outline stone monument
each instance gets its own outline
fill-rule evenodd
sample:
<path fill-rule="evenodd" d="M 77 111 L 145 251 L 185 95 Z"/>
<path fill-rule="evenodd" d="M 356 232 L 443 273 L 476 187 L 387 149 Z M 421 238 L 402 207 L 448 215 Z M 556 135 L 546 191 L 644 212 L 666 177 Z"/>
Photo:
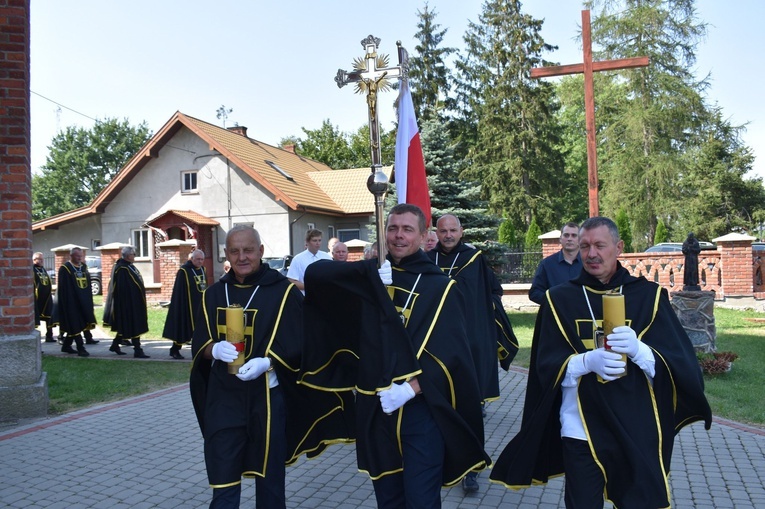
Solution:
<path fill-rule="evenodd" d="M 683 290 L 673 294 L 671 304 L 696 350 L 702 352 L 712 352 L 716 350 L 716 329 L 714 315 L 714 291 L 703 291 L 699 283 L 699 266 L 698 257 L 701 251 L 699 243 L 693 232 L 690 232 L 683 244 L 682 251 L 685 256 L 683 268 Z"/>

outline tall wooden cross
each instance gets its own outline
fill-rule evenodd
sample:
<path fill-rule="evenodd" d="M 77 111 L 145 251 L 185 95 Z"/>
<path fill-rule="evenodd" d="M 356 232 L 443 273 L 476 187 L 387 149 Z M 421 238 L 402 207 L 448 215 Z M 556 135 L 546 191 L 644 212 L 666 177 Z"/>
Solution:
<path fill-rule="evenodd" d="M 382 172 L 381 153 L 381 145 L 377 104 L 377 95 L 379 91 L 389 88 L 388 80 L 406 76 L 407 54 L 399 42 L 397 43 L 399 60 L 399 66 L 385 67 L 386 60 L 378 58 L 377 52 L 381 39 L 370 35 L 361 41 L 366 52 L 363 60 L 357 60 L 356 70 L 348 72 L 339 68 L 334 79 L 339 89 L 350 83 L 357 83 L 357 91 L 366 94 L 369 128 L 371 159 L 371 173 L 367 182 L 368 189 L 375 196 L 375 209 L 378 250 L 378 265 L 385 259 L 386 253 L 383 212 L 385 195 L 388 187 L 388 177 Z"/>
<path fill-rule="evenodd" d="M 585 104 L 586 131 L 587 139 L 588 181 L 589 209 L 590 218 L 599 214 L 595 121 L 595 108 L 593 78 L 593 72 L 645 67 L 649 65 L 649 57 L 640 57 L 592 62 L 592 52 L 590 10 L 582 10 L 582 19 L 583 63 L 567 65 L 535 68 L 531 70 L 531 78 L 538 78 L 558 76 L 573 74 L 584 74 Z"/>

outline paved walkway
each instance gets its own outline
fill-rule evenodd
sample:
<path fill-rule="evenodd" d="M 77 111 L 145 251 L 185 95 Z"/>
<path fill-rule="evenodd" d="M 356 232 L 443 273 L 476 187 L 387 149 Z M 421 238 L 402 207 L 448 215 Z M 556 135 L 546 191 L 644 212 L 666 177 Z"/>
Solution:
<path fill-rule="evenodd" d="M 207 484 L 201 440 L 186 385 L 162 391 L 53 418 L 0 428 L 0 507 L 31 509 L 126 508 L 205 508 L 212 493 Z M 718 419 L 708 433 L 699 422 L 683 430 L 676 439 L 671 480 L 675 508 L 722 508 L 765 508 L 765 431 Z M 375 508 L 371 481 L 356 470 L 354 446 L 337 446 L 313 461 L 301 460 L 287 471 L 287 495 L 289 508 Z M 487 473 L 480 474 L 480 492 L 465 497 L 460 487 L 442 490 L 443 508 L 562 508 L 563 479 L 555 479 L 546 486 L 514 491 L 487 482 Z M 489 406 L 486 422 L 486 450 L 495 458 L 519 427 L 527 374 L 520 370 L 499 373 L 503 399 Z M 146 342 L 152 361 L 183 362 L 168 360 L 168 342 Z M 254 507 L 254 480 L 244 480 L 243 507 Z M 108 355 L 108 340 L 88 348 L 94 356 Z M 142 363 L 128 355 L 119 358 Z M 43 350 L 51 350 L 52 344 L 43 344 Z"/>

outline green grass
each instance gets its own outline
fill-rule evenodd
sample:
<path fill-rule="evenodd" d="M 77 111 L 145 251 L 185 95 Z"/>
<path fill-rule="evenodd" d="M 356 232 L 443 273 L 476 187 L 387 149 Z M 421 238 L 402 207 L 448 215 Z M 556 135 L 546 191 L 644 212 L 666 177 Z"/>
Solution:
<path fill-rule="evenodd" d="M 739 355 L 729 372 L 716 375 L 705 375 L 705 390 L 714 414 L 731 420 L 765 426 L 765 370 L 765 323 L 755 322 L 746 319 L 765 319 L 765 314 L 748 311 L 738 311 L 717 308 L 715 312 L 715 319 L 718 335 L 716 341 L 717 351 L 733 351 Z"/>
<path fill-rule="evenodd" d="M 98 404 L 115 401 L 182 384 L 188 381 L 190 365 L 186 363 L 160 362 L 130 362 L 104 359 L 42 356 L 42 369 L 47 373 L 49 396 L 49 415 L 56 415 Z"/>
<path fill-rule="evenodd" d="M 148 305 L 148 320 L 149 330 L 148 334 L 142 336 L 142 340 L 146 339 L 151 340 L 158 340 L 163 339 L 162 334 L 167 314 L 168 309 L 155 305 Z M 104 295 L 97 295 L 93 297 L 95 309 L 95 316 L 100 325 L 102 324 L 103 314 L 103 307 Z M 111 334 L 110 330 L 105 330 L 106 334 Z"/>
<path fill-rule="evenodd" d="M 765 323 L 752 321 L 754 319 L 765 320 L 765 313 L 715 308 L 715 322 L 717 330 L 716 346 L 718 351 L 733 351 L 739 355 L 730 372 L 716 375 L 704 375 L 706 394 L 714 415 L 744 423 L 765 426 L 765 358 Z M 509 317 L 521 347 L 512 365 L 524 367 L 529 366 L 530 350 L 536 312 L 510 312 Z"/>

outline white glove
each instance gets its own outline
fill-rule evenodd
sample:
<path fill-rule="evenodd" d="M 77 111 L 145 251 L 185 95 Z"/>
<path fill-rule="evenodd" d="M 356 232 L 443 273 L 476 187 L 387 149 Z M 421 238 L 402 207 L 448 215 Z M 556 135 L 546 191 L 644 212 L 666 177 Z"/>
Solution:
<path fill-rule="evenodd" d="M 251 359 L 240 368 L 236 377 L 243 381 L 248 381 L 256 379 L 268 370 L 271 366 L 271 360 L 268 358 L 260 357 L 256 357 Z"/>
<path fill-rule="evenodd" d="M 390 388 L 379 392 L 378 395 L 380 399 L 381 406 L 384 412 L 389 414 L 400 408 L 411 399 L 415 397 L 415 393 L 410 384 L 406 382 L 399 384 L 392 384 Z"/>
<path fill-rule="evenodd" d="M 614 327 L 612 334 L 608 335 L 608 346 L 613 351 L 621 354 L 625 354 L 632 359 L 638 354 L 639 344 L 635 331 L 627 326 Z"/>
<path fill-rule="evenodd" d="M 599 348 L 594 350 L 586 352 L 583 359 L 585 369 L 598 375 L 604 380 L 611 381 L 616 380 L 618 376 L 625 372 L 626 363 L 622 361 L 619 353 L 608 351 L 603 348 Z"/>
<path fill-rule="evenodd" d="M 378 269 L 378 273 L 383 284 L 388 285 L 392 284 L 392 270 L 391 266 L 390 261 L 386 260 Z"/>
<path fill-rule="evenodd" d="M 214 359 L 220 360 L 223 362 L 229 363 L 236 359 L 238 355 L 237 349 L 233 344 L 226 341 L 219 341 L 214 344 L 212 348 L 212 355 Z"/>

